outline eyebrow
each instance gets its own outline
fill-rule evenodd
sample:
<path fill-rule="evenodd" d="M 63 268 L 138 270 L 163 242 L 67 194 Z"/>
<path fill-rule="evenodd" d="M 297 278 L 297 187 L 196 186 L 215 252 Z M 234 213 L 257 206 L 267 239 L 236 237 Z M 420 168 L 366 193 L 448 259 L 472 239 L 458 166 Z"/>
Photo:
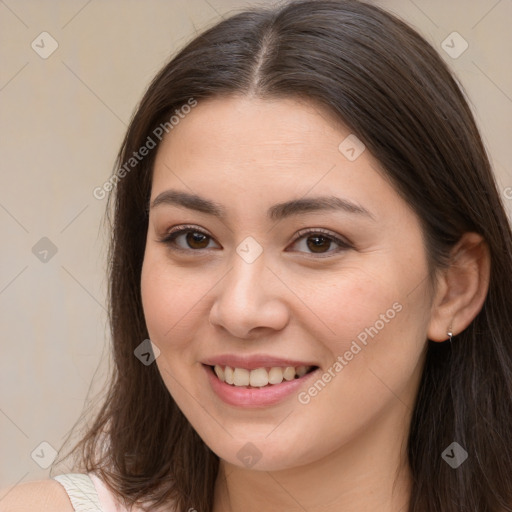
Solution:
<path fill-rule="evenodd" d="M 267 212 L 267 216 L 272 220 L 280 220 L 290 216 L 320 211 L 333 210 L 339 210 L 354 214 L 368 217 L 375 221 L 376 219 L 370 211 L 363 207 L 346 199 L 341 198 L 334 196 L 320 196 L 316 197 L 296 199 L 276 204 L 270 207 Z M 226 210 L 221 204 L 194 194 L 172 189 L 169 189 L 159 194 L 151 203 L 151 209 L 161 205 L 168 205 L 182 207 L 215 216 L 221 219 L 226 218 Z"/>

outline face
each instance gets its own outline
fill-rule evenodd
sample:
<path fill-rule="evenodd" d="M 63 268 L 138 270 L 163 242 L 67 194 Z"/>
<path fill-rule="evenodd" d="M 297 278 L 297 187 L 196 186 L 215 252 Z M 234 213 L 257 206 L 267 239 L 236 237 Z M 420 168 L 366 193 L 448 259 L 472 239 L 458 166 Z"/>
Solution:
<path fill-rule="evenodd" d="M 154 168 L 148 231 L 141 279 L 143 307 L 150 338 L 160 351 L 156 364 L 171 395 L 202 439 L 221 459 L 237 466 L 266 470 L 286 469 L 314 462 L 344 450 L 384 427 L 394 436 L 411 411 L 421 372 L 431 300 L 427 285 L 427 264 L 419 220 L 384 177 L 371 153 L 349 138 L 350 132 L 319 107 L 292 99 L 266 100 L 231 96 L 201 102 L 170 131 L 159 147 Z"/>

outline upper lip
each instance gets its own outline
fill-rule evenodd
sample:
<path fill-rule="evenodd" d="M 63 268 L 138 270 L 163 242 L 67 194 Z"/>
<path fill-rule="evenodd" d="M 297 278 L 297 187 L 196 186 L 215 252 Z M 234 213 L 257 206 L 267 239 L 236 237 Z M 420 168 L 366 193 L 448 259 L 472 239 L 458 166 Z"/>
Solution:
<path fill-rule="evenodd" d="M 317 366 L 315 363 L 308 361 L 300 361 L 292 359 L 281 358 L 274 356 L 262 354 L 258 355 L 246 356 L 229 354 L 215 356 L 204 360 L 201 362 L 206 365 L 213 366 L 217 365 L 222 366 L 229 366 L 233 368 L 242 368 L 250 370 L 260 368 L 280 367 Z"/>

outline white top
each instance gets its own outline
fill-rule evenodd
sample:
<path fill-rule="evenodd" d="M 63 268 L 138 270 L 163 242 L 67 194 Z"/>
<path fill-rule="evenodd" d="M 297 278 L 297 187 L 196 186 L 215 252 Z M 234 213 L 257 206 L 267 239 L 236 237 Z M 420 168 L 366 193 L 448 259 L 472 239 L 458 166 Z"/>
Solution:
<path fill-rule="evenodd" d="M 53 479 L 59 482 L 66 490 L 75 512 L 128 512 L 126 508 L 116 501 L 110 490 L 106 487 L 102 480 L 92 473 L 85 474 L 73 473 L 54 476 Z"/>
<path fill-rule="evenodd" d="M 145 512 L 140 508 L 135 506 L 129 510 L 121 503 L 117 499 L 112 492 L 100 478 L 94 473 L 70 473 L 54 476 L 53 479 L 59 482 L 66 490 L 75 512 Z M 174 509 L 166 505 L 161 507 L 153 507 L 151 512 L 170 512 Z"/>

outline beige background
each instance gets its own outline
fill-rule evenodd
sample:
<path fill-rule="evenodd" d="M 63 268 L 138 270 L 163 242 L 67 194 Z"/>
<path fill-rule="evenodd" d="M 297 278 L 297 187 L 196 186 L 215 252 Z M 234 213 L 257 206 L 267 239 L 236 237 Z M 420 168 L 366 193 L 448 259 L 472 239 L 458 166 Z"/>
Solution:
<path fill-rule="evenodd" d="M 101 226 L 106 201 L 93 198 L 92 191 L 108 179 L 127 123 L 150 80 L 173 52 L 200 30 L 231 12 L 256 3 L 239 0 L 65 0 L 0 0 L 0 114 L 0 228 L 2 234 L 0 280 L 1 355 L 0 362 L 0 487 L 45 477 L 50 473 L 36 464 L 51 461 L 51 449 L 42 441 L 58 449 L 82 411 L 93 374 L 99 368 L 93 389 L 100 389 L 108 359 L 108 334 L 105 308 L 105 233 Z M 510 73 L 512 0 L 493 0 L 383 0 L 378 3 L 399 15 L 419 30 L 455 70 L 467 92 L 492 159 L 509 213 L 512 209 L 512 194 L 504 192 L 512 185 L 512 77 Z M 455 30 L 470 44 L 467 50 L 455 60 L 444 51 L 440 44 Z M 45 30 L 59 43 L 56 51 L 44 60 L 31 47 L 32 41 L 42 46 L 40 35 Z M 31 250 L 42 236 L 50 239 L 58 251 L 43 263 Z"/>

